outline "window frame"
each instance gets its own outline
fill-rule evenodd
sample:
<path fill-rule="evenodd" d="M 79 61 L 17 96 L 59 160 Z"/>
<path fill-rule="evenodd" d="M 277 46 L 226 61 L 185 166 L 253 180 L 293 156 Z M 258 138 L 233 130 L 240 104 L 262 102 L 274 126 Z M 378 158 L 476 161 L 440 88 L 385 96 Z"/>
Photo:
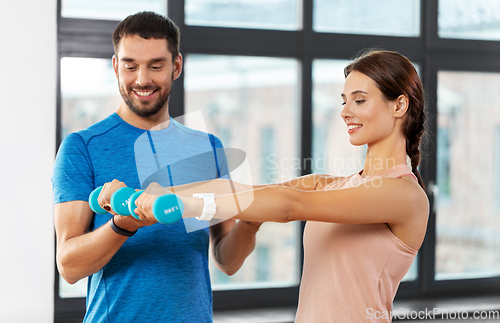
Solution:
<path fill-rule="evenodd" d="M 312 67 L 314 59 L 351 59 L 360 51 L 369 47 L 379 47 L 400 52 L 419 65 L 426 95 L 428 113 L 427 122 L 428 140 L 422 143 L 424 158 L 420 167 L 422 177 L 427 188 L 431 209 L 426 237 L 418 255 L 418 275 L 416 280 L 401 282 L 395 301 L 421 298 L 496 294 L 500 285 L 498 278 L 487 278 L 438 281 L 434 279 L 436 233 L 436 215 L 434 211 L 432 184 L 436 182 L 437 109 L 437 74 L 439 70 L 468 71 L 500 71 L 500 62 L 497 57 L 500 53 L 500 42 L 475 40 L 445 39 L 438 38 L 438 0 L 420 0 L 420 35 L 416 37 L 403 37 L 326 33 L 313 31 L 313 0 L 298 0 L 300 30 L 286 31 L 234 28 L 189 26 L 184 23 L 184 0 L 170 0 L 168 4 L 168 15 L 181 29 L 180 52 L 185 56 L 192 54 L 205 54 L 276 57 L 297 59 L 299 63 L 300 113 L 300 140 L 301 176 L 312 172 L 311 162 L 312 154 L 312 87 Z M 111 35 L 119 21 L 62 18 L 61 13 L 61 0 L 57 1 L 58 16 L 58 34 L 56 151 L 61 141 L 61 101 L 60 62 L 63 57 L 111 58 L 113 54 Z M 214 311 L 272 307 L 297 306 L 299 286 L 282 288 L 213 291 Z M 80 322 L 85 312 L 85 298 L 59 298 L 59 272 L 55 268 L 55 322 Z M 184 114 L 184 74 L 180 74 L 170 98 L 170 113 L 173 118 Z M 300 248 L 300 273 L 302 270 L 303 248 Z M 301 223 L 302 231 L 305 223 Z"/>

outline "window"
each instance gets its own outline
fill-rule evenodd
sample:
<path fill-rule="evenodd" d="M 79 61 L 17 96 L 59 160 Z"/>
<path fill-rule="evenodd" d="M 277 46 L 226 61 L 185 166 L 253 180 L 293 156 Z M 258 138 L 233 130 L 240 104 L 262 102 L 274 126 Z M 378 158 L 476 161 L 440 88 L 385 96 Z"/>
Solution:
<path fill-rule="evenodd" d="M 342 0 L 314 0 L 314 21 L 313 26 L 315 31 L 322 32 L 330 32 L 352 34 L 361 34 L 380 35 L 397 36 L 418 37 L 420 32 L 420 2 L 417 0 L 392 0 L 386 1 Z"/>
<path fill-rule="evenodd" d="M 494 200 L 496 201 L 495 208 L 495 212 L 500 212 L 500 126 L 497 125 L 495 128 L 495 142 L 494 147 L 496 147 L 495 150 L 495 157 L 496 165 L 494 175 L 495 173 L 495 195 Z"/>
<path fill-rule="evenodd" d="M 61 16 L 68 18 L 83 18 L 88 19 L 111 20 L 120 21 L 129 15 L 139 11 L 153 11 L 162 14 L 166 14 L 166 0 L 109 0 L 105 1 L 97 0 L 88 0 L 84 1 L 74 0 L 62 0 Z"/>
<path fill-rule="evenodd" d="M 61 140 L 70 133 L 81 130 L 103 119 L 115 111 L 121 102 L 121 97 L 117 89 L 117 81 L 110 59 L 63 57 L 61 61 Z"/>
<path fill-rule="evenodd" d="M 230 1 L 222 0 L 185 0 L 185 10 L 186 24 L 200 26 L 210 26 L 266 29 L 293 30 L 298 29 L 298 0 L 234 0 Z"/>
<path fill-rule="evenodd" d="M 313 168 L 314 172 L 321 173 L 326 173 L 339 176 L 348 176 L 361 170 L 364 165 L 366 150 L 365 146 L 355 146 L 350 143 L 345 124 L 340 115 L 342 108 L 342 99 L 340 95 L 343 91 L 344 77 L 344 67 L 349 64 L 349 60 L 314 60 L 313 66 Z"/>
<path fill-rule="evenodd" d="M 185 113 L 202 111 L 208 131 L 219 137 L 218 129 L 224 129 L 221 136 L 226 136 L 225 147 L 242 149 L 246 154 L 252 176 L 251 183 L 260 184 L 282 182 L 299 176 L 300 167 L 294 161 L 299 160 L 298 143 L 299 138 L 298 75 L 298 64 L 296 60 L 279 58 L 209 55 L 187 55 L 184 71 Z M 275 223 L 266 223 L 259 230 L 256 249 L 247 259 L 244 266 L 233 276 L 221 278 L 215 265 L 211 263 L 213 289 L 262 287 L 273 286 L 297 286 L 300 261 L 296 246 L 301 237 L 298 223 L 279 224 Z M 186 125 L 191 126 L 188 120 Z"/>
<path fill-rule="evenodd" d="M 274 128 L 269 126 L 265 126 L 261 128 L 260 135 L 261 156 L 260 173 L 260 183 L 275 183 L 279 180 L 272 175 L 277 174 L 276 170 L 278 170 L 276 166 L 273 162 L 271 157 L 275 155 L 277 150 L 275 134 Z"/>
<path fill-rule="evenodd" d="M 438 33 L 439 37 L 444 38 L 466 39 L 489 40 L 500 40 L 500 0 L 477 0 L 473 1 L 463 0 L 439 0 Z"/>
<path fill-rule="evenodd" d="M 61 81 L 61 120 L 60 124 L 61 140 L 69 134 L 73 132 L 81 130 L 103 119 L 115 111 L 121 102 L 121 98 L 117 88 L 117 82 L 110 59 L 83 58 L 73 57 L 65 57 L 60 60 L 61 71 L 60 75 Z M 87 279 L 82 280 L 73 285 L 69 285 L 62 277 L 58 276 L 59 286 L 59 294 L 61 298 L 66 298 L 85 297 L 87 289 Z"/>
<path fill-rule="evenodd" d="M 437 184 L 440 189 L 437 206 L 436 269 L 436 280 L 490 277 L 500 276 L 500 261 L 498 233 L 500 226 L 500 219 L 495 194 L 497 184 L 494 175 L 498 166 L 498 148 L 497 133 L 500 122 L 500 106 L 494 94 L 500 86 L 500 73 L 490 73 L 447 71 L 438 71 L 438 165 Z"/>

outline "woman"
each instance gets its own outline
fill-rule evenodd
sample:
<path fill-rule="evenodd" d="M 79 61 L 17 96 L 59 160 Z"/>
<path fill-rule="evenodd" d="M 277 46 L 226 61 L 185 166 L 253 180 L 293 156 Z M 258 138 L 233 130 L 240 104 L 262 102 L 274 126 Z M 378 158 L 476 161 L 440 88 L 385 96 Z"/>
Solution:
<path fill-rule="evenodd" d="M 417 167 L 420 160 L 419 143 L 424 130 L 424 102 L 421 82 L 412 63 L 402 55 L 387 51 L 373 51 L 359 57 L 345 68 L 345 82 L 342 97 L 344 107 L 341 114 L 353 145 L 368 145 L 364 167 L 360 172 L 344 178 L 313 174 L 283 184 L 248 187 L 239 184 L 237 195 L 227 194 L 227 180 L 218 180 L 189 188 L 175 187 L 170 189 L 180 195 L 185 206 L 183 217 L 199 217 L 203 209 L 203 200 L 189 197 L 194 193 L 216 193 L 216 209 L 215 218 L 224 219 L 232 217 L 243 220 L 260 222 L 269 221 L 278 222 L 307 221 L 304 234 L 304 263 L 296 322 L 389 322 L 393 299 L 400 283 L 412 263 L 425 235 L 429 210 L 429 205 Z M 152 207 L 154 193 L 141 195 L 136 202 L 138 209 L 135 213 L 142 219 L 153 220 Z M 124 184 L 112 182 L 105 191 L 111 192 Z M 235 196 L 240 203 L 240 210 L 234 211 Z M 99 202 L 104 206 L 110 199 L 103 196 Z"/>

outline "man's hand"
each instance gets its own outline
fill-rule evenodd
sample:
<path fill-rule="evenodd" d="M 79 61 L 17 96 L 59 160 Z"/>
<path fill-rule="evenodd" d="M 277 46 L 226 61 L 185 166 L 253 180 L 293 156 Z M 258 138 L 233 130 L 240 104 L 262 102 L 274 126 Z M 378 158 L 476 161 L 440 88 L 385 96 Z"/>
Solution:
<path fill-rule="evenodd" d="M 126 187 L 125 183 L 115 179 L 111 182 L 105 183 L 98 197 L 98 202 L 101 207 L 110 213 L 114 215 L 118 215 L 112 210 L 111 205 L 111 198 L 114 192 L 118 190 L 119 188 Z"/>
<path fill-rule="evenodd" d="M 114 216 L 115 224 L 119 227 L 128 231 L 134 231 L 142 227 L 151 225 L 157 222 L 154 218 L 150 219 L 144 219 L 138 220 L 131 216 L 123 216 L 119 215 L 113 211 L 110 204 L 111 198 L 114 192 L 123 187 L 126 187 L 125 183 L 115 179 L 111 182 L 105 183 L 102 189 L 98 198 L 98 201 L 102 208 L 104 209 Z"/>

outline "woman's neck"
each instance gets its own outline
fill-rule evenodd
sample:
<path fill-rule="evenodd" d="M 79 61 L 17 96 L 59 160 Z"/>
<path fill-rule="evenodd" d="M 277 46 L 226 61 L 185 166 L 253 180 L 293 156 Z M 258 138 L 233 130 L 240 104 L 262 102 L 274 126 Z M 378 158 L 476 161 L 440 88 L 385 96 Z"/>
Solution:
<path fill-rule="evenodd" d="M 371 176 L 399 164 L 406 164 L 406 140 L 403 138 L 399 138 L 390 142 L 373 144 L 369 144 L 366 155 L 364 167 L 362 174 L 363 177 Z"/>

